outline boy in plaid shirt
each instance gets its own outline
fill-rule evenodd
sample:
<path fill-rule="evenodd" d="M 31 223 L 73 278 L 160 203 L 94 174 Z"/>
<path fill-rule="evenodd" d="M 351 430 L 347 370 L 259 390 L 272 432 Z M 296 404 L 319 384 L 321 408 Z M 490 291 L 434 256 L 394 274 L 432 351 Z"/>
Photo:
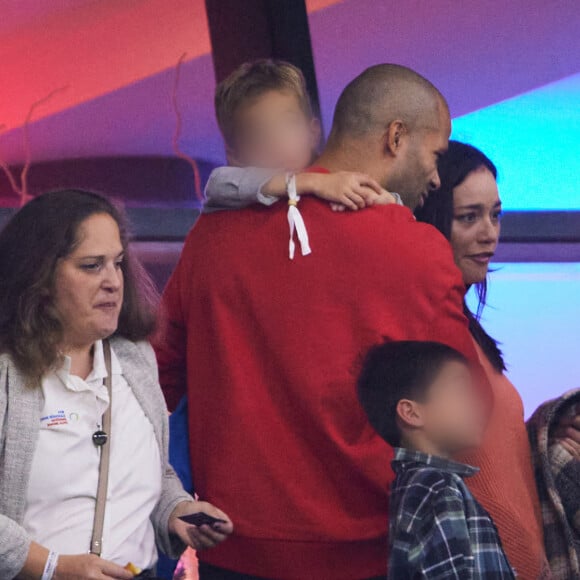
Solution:
<path fill-rule="evenodd" d="M 406 341 L 388 343 L 374 347 L 367 355 L 357 387 L 359 398 L 372 426 L 386 442 L 395 448 L 395 458 L 392 464 L 397 477 L 391 487 L 388 578 L 393 580 L 418 579 L 441 580 L 447 579 L 470 580 L 513 579 L 515 575 L 503 551 L 497 531 L 491 518 L 469 491 L 463 479 L 477 473 L 477 468 L 453 461 L 451 456 L 481 444 L 485 423 L 482 403 L 465 358 L 452 348 L 439 343 Z"/>

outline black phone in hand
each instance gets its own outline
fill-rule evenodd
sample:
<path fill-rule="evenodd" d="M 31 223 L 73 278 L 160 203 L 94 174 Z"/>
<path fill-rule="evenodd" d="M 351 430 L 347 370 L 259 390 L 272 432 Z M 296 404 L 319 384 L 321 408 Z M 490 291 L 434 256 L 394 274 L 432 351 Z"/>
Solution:
<path fill-rule="evenodd" d="M 227 523 L 225 520 L 211 516 L 203 512 L 197 512 L 197 513 L 180 516 L 179 519 L 190 525 L 195 525 L 196 527 L 200 527 L 203 525 L 213 526 L 219 523 Z"/>

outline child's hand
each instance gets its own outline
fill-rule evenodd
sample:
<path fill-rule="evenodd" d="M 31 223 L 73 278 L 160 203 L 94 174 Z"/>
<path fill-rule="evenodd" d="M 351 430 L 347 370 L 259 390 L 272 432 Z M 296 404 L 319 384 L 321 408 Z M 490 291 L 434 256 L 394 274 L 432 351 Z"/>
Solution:
<path fill-rule="evenodd" d="M 376 198 L 372 205 L 384 205 L 397 204 L 398 202 L 393 194 L 385 190 L 384 189 L 382 194 Z M 348 208 L 344 204 L 340 203 L 331 202 L 330 205 L 332 210 L 336 212 L 345 212 Z"/>
<path fill-rule="evenodd" d="M 395 199 L 374 180 L 367 175 L 353 172 L 339 172 L 330 174 L 320 174 L 316 173 L 302 174 L 298 178 L 304 182 L 299 189 L 305 193 L 309 191 L 317 196 L 330 202 L 333 207 L 353 210 L 353 211 L 379 203 L 395 203 Z"/>
<path fill-rule="evenodd" d="M 353 211 L 374 205 L 385 205 L 397 203 L 396 198 L 380 186 L 381 185 L 366 174 L 351 172 L 338 172 L 329 174 L 304 172 L 296 175 L 296 188 L 299 195 L 311 194 L 330 202 L 332 209 L 336 211 L 353 210 Z M 262 186 L 260 193 L 269 196 L 282 197 L 287 195 L 286 186 L 286 174 L 280 174 L 275 176 Z"/>

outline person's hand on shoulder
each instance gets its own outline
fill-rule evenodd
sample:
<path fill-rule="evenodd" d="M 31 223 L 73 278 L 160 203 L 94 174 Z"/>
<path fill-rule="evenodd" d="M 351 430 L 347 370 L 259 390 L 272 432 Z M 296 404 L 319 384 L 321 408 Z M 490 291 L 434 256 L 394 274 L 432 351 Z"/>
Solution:
<path fill-rule="evenodd" d="M 354 211 L 377 204 L 383 205 L 396 203 L 396 198 L 380 186 L 380 184 L 366 174 L 351 172 L 337 172 L 328 174 L 320 173 L 302 173 L 297 176 L 297 189 L 299 194 L 311 193 L 322 199 L 330 202 L 333 210 L 337 211 L 350 210 Z"/>
<path fill-rule="evenodd" d="M 400 204 L 398 196 L 387 191 L 375 180 L 363 173 L 340 171 L 342 172 L 328 173 L 304 172 L 296 175 L 296 187 L 298 195 L 313 195 L 329 202 L 334 211 L 356 210 L 375 205 Z M 286 184 L 286 174 L 277 174 L 262 186 L 260 193 L 265 196 L 274 197 L 282 197 L 287 195 Z"/>
<path fill-rule="evenodd" d="M 396 196 L 386 190 L 383 190 L 381 194 L 377 197 L 371 205 L 391 205 L 393 204 L 400 205 L 400 204 Z M 345 212 L 348 208 L 344 204 L 340 203 L 331 202 L 330 205 L 332 210 L 336 212 Z"/>
<path fill-rule="evenodd" d="M 169 519 L 169 531 L 180 538 L 186 545 L 198 551 L 216 546 L 225 540 L 233 531 L 233 525 L 229 517 L 223 512 L 209 503 L 201 501 L 193 501 L 191 502 L 182 502 L 178 504 L 172 513 Z M 224 520 L 224 523 L 220 522 L 209 525 L 205 524 L 199 526 L 187 523 L 180 519 L 180 517 L 199 513 L 199 512 L 220 520 Z"/>

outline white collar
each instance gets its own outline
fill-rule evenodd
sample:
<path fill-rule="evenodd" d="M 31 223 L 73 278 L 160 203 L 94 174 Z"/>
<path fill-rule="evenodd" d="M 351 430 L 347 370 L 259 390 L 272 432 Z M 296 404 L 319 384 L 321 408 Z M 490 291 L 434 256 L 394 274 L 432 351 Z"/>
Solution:
<path fill-rule="evenodd" d="M 93 390 L 103 384 L 103 380 L 107 377 L 107 372 L 104 358 L 103 341 L 98 339 L 93 346 L 93 366 L 89 374 L 86 379 L 70 374 L 71 364 L 71 358 L 65 354 L 62 366 L 56 373 L 67 389 L 75 391 Z M 113 376 L 122 374 L 120 364 L 113 350 L 111 350 L 111 358 L 112 372 Z"/>

